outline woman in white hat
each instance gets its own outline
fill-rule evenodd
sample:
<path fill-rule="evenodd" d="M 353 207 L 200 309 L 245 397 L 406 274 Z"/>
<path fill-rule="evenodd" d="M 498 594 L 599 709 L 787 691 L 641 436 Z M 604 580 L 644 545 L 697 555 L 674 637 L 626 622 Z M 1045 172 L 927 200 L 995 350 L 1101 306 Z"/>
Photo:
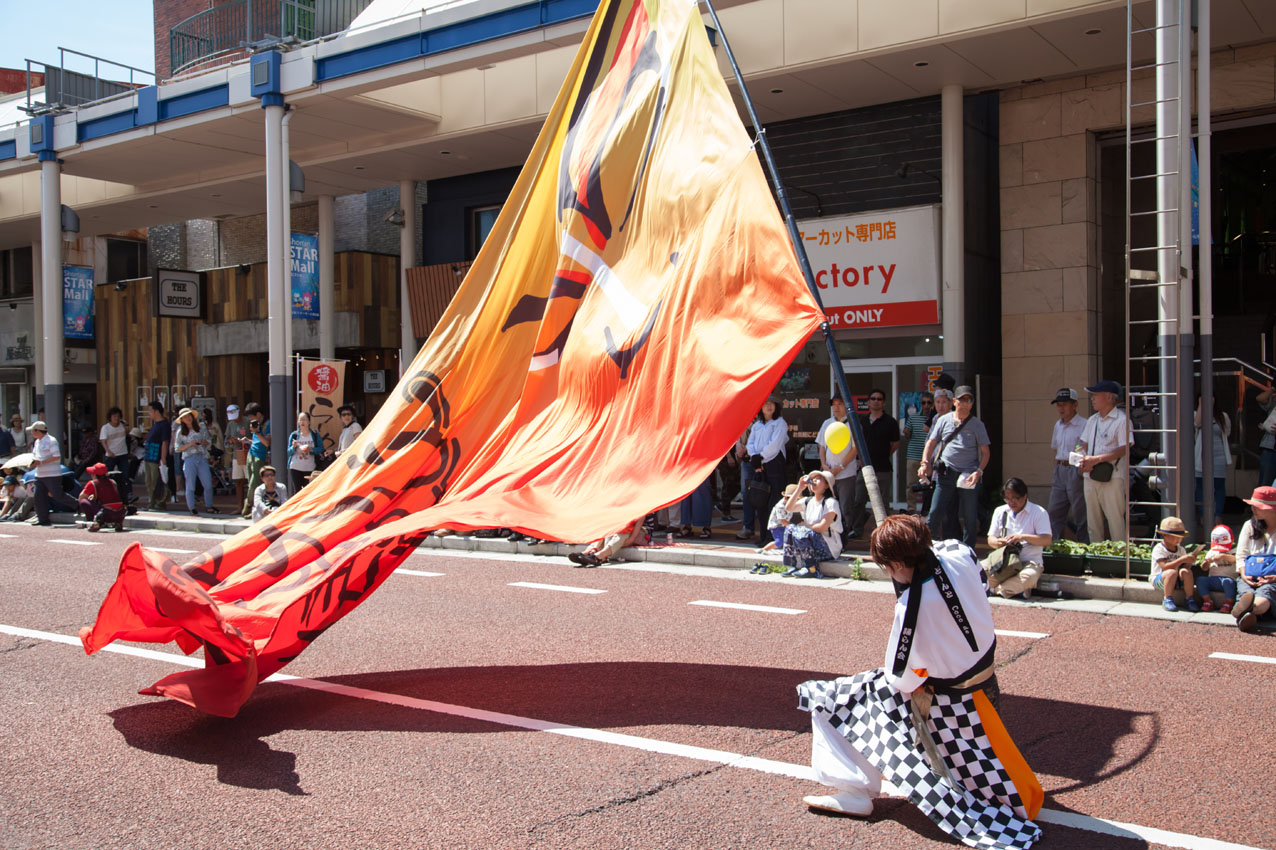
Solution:
<path fill-rule="evenodd" d="M 800 519 L 790 522 L 784 531 L 783 561 L 789 568 L 783 575 L 801 578 L 824 578 L 819 568 L 821 561 L 835 559 L 841 552 L 843 527 L 840 515 L 841 508 L 834 494 L 834 478 L 832 473 L 820 470 L 802 477 L 796 489 L 788 498 L 784 508 L 791 513 L 801 513 Z"/>
<path fill-rule="evenodd" d="M 209 464 L 209 452 L 211 440 L 208 430 L 196 412 L 189 408 L 183 408 L 178 415 L 174 438 L 174 449 L 181 458 L 187 506 L 192 515 L 200 514 L 195 507 L 195 485 L 197 478 L 202 486 L 206 510 L 210 513 L 219 513 L 213 504 L 213 491 L 211 471 Z"/>

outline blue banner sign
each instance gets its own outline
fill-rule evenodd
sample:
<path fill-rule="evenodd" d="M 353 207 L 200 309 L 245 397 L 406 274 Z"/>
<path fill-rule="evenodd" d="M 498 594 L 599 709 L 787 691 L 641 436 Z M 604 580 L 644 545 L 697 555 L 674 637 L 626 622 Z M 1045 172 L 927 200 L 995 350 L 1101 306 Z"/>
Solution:
<path fill-rule="evenodd" d="M 94 340 L 94 271 L 92 267 L 63 265 L 63 295 L 64 337 L 68 339 Z"/>
<path fill-rule="evenodd" d="M 292 308 L 293 318 L 317 319 L 320 317 L 318 261 L 318 244 L 317 235 L 294 233 L 291 236 L 291 260 L 290 265 Z"/>

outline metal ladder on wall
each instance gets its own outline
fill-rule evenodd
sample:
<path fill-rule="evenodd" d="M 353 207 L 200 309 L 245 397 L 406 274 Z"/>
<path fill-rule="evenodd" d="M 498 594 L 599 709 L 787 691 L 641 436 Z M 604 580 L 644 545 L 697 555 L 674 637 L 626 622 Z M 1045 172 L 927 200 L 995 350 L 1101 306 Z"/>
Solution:
<path fill-rule="evenodd" d="M 1137 466 L 1150 492 L 1134 493 L 1135 481 L 1127 488 L 1126 539 L 1132 542 L 1151 542 L 1160 518 L 1176 511 L 1192 493 L 1178 475 L 1180 394 L 1179 321 L 1183 288 L 1181 220 L 1183 189 L 1185 145 L 1190 143 L 1190 92 L 1187 104 L 1182 99 L 1183 61 L 1190 65 L 1190 0 L 1155 0 L 1156 20 L 1150 26 L 1136 19 L 1133 0 L 1127 0 L 1127 45 L 1125 115 L 1126 137 L 1126 218 L 1125 265 L 1127 414 L 1132 428 L 1132 453 L 1136 446 L 1148 451 L 1147 459 Z M 1152 131 L 1134 129 L 1135 110 L 1153 106 L 1157 117 Z M 1155 83 L 1154 98 L 1134 100 L 1135 85 L 1145 79 L 1144 72 L 1150 72 Z M 1152 527 L 1147 536 L 1132 536 L 1132 529 L 1146 523 Z M 1189 26 L 1185 39 L 1179 23 L 1185 19 Z M 1146 167 L 1149 155 L 1154 163 Z"/>

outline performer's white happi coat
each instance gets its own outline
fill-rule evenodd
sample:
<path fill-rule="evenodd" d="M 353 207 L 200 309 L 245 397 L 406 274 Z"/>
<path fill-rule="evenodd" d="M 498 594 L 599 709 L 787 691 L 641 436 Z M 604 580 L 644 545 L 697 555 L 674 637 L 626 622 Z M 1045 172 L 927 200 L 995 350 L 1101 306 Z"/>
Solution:
<path fill-rule="evenodd" d="M 991 668 L 996 648 L 990 605 L 986 598 L 986 577 L 970 549 L 955 541 L 946 541 L 933 548 L 944 574 L 938 578 L 920 577 L 898 597 L 885 668 L 831 681 L 811 681 L 799 686 L 799 707 L 812 712 L 813 736 L 812 764 L 820 781 L 839 790 L 877 796 L 884 776 L 939 826 L 971 847 L 1028 848 L 1040 837 L 1040 830 L 1030 819 L 1040 809 L 1042 790 L 1005 730 L 992 704 L 997 695 L 995 676 L 970 689 L 953 687 Z M 908 696 L 925 683 L 936 689 L 926 722 L 951 779 L 934 773 L 914 738 Z M 906 614 L 912 593 L 921 593 L 915 625 L 910 633 Z M 906 650 L 906 658 L 899 672 L 898 655 Z"/>

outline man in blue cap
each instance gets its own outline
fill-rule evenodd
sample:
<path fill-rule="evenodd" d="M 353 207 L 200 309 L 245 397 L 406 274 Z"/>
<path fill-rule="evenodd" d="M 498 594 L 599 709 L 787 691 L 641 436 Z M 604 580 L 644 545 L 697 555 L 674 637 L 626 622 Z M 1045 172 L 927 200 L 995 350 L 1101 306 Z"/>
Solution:
<path fill-rule="evenodd" d="M 1091 396 L 1091 406 L 1096 412 L 1089 417 L 1080 437 L 1082 459 L 1080 467 L 1084 480 L 1083 487 L 1087 513 L 1087 527 L 1091 542 L 1112 539 L 1125 539 L 1126 523 L 1126 489 L 1128 485 L 1127 457 L 1130 441 L 1130 425 L 1125 413 L 1116 406 L 1122 390 L 1118 382 L 1105 380 L 1085 389 Z M 1108 526 L 1106 535 L 1103 526 L 1106 518 Z"/>

